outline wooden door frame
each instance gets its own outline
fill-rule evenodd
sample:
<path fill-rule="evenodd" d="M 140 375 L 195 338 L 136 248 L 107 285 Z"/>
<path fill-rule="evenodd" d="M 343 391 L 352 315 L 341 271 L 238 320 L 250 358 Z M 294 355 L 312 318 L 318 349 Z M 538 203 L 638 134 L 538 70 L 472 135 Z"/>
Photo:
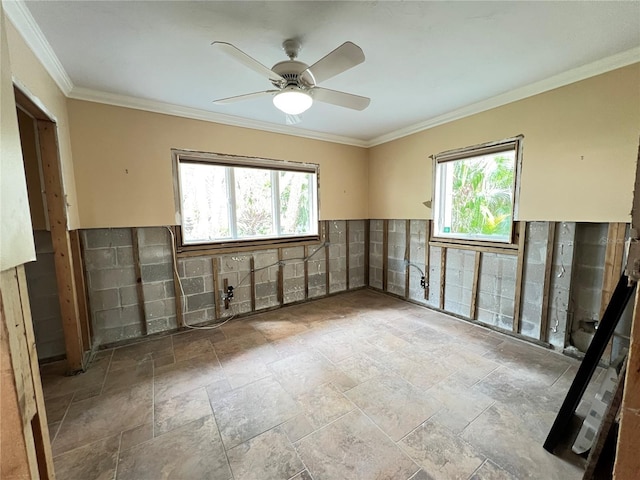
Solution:
<path fill-rule="evenodd" d="M 45 186 L 46 206 L 48 214 L 54 253 L 55 269 L 65 345 L 67 369 L 70 374 L 84 370 L 84 351 L 88 349 L 83 343 L 83 326 L 86 322 L 81 321 L 81 312 L 74 263 L 74 252 L 68 226 L 67 209 L 61 166 L 56 122 L 26 93 L 14 85 L 16 106 L 33 118 L 36 124 L 37 145 L 42 165 L 43 182 Z"/>

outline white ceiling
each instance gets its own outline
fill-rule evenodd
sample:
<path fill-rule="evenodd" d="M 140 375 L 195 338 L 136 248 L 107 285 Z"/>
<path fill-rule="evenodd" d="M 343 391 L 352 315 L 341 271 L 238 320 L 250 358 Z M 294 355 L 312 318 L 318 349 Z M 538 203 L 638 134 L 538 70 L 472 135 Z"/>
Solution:
<path fill-rule="evenodd" d="M 173 108 L 183 115 L 306 135 L 338 139 L 347 143 L 369 145 L 457 117 L 511 101 L 640 60 L 640 2 L 583 1 L 545 2 L 405 2 L 271 1 L 267 2 L 115 1 L 32 1 L 10 5 L 5 1 L 5 11 L 25 37 L 40 29 L 63 68 L 57 73 L 70 78 L 70 96 L 161 111 Z M 284 38 L 299 37 L 304 45 L 298 59 L 310 65 L 348 39 L 362 47 L 366 62 L 320 85 L 372 98 L 370 106 L 361 112 L 318 103 L 301 116 L 303 122 L 295 127 L 286 126 L 284 116 L 265 98 L 224 106 L 212 104 L 213 99 L 270 89 L 269 82 L 209 45 L 215 40 L 230 42 L 269 67 L 286 58 L 280 46 Z M 37 25 L 20 20 L 19 9 L 23 17 L 32 15 Z"/>

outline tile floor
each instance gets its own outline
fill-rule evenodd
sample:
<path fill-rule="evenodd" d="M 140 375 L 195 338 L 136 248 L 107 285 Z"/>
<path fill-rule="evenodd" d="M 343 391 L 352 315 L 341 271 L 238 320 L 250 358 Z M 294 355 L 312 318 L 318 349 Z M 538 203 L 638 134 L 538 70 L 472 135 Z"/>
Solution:
<path fill-rule="evenodd" d="M 214 330 L 189 331 L 99 352 L 86 374 L 64 378 L 61 364 L 50 364 L 41 369 L 57 477 L 61 480 L 120 479 L 318 480 L 523 479 L 568 480 L 581 478 L 581 468 L 545 452 L 541 445 L 576 371 L 577 361 L 370 290 L 362 290 L 236 320 Z"/>

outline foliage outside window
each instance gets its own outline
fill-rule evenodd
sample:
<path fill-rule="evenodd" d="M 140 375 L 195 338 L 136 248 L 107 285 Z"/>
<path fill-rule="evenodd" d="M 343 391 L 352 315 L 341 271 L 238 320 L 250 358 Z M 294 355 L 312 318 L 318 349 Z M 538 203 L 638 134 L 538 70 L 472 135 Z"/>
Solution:
<path fill-rule="evenodd" d="M 181 224 L 181 237 L 183 246 L 230 243 L 275 239 L 297 239 L 303 237 L 316 237 L 318 233 L 317 165 L 209 154 L 178 153 L 176 157 L 178 190 Z"/>
<path fill-rule="evenodd" d="M 512 239 L 512 231 L 516 201 L 516 184 L 520 138 L 499 143 L 440 154 L 435 157 L 435 181 L 433 209 L 434 215 L 434 236 L 446 239 L 473 240 L 493 242 L 510 243 Z"/>

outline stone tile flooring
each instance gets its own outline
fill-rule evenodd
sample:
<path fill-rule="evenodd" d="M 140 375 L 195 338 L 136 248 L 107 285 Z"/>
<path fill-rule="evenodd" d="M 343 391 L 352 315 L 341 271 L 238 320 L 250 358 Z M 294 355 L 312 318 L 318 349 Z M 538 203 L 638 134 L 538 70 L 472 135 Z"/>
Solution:
<path fill-rule="evenodd" d="M 194 330 L 99 352 L 86 374 L 64 378 L 61 363 L 43 366 L 42 375 L 57 475 L 60 480 L 121 479 L 317 480 L 376 479 L 523 479 L 568 480 L 581 478 L 580 461 L 576 466 L 544 451 L 541 446 L 579 364 L 561 355 L 367 289 L 232 321 L 216 330 Z"/>

